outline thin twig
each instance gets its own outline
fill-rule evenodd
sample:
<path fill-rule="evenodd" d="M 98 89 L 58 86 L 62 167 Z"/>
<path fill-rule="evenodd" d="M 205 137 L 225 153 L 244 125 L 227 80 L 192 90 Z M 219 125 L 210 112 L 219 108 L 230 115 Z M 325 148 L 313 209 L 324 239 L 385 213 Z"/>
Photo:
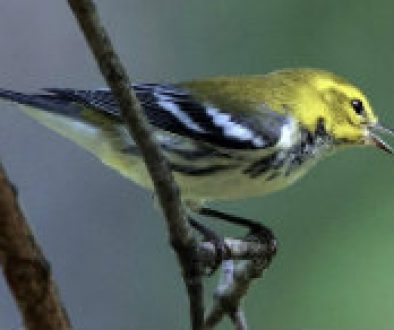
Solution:
<path fill-rule="evenodd" d="M 254 242 L 248 242 L 262 246 L 258 249 L 252 248 L 256 252 L 260 250 L 261 254 L 256 254 L 255 258 L 251 258 L 252 254 L 247 256 L 249 260 L 243 260 L 235 264 L 233 260 L 223 262 L 221 276 L 214 295 L 214 303 L 207 315 L 204 324 L 206 330 L 214 328 L 222 320 L 224 316 L 228 315 L 235 326 L 236 330 L 247 330 L 247 325 L 245 317 L 241 309 L 242 298 L 246 295 L 249 288 L 253 280 L 261 277 L 263 272 L 268 266 L 271 260 L 267 259 L 269 252 L 265 244 Z"/>
<path fill-rule="evenodd" d="M 203 309 L 201 268 L 196 256 L 197 242 L 187 221 L 181 203 L 179 190 L 175 183 L 171 172 L 151 133 L 150 127 L 144 115 L 141 107 L 134 93 L 130 88 L 131 84 L 126 72 L 113 48 L 112 44 L 105 29 L 101 23 L 94 3 L 89 0 L 67 0 L 80 26 L 91 49 L 98 65 L 119 104 L 123 120 L 129 129 L 131 135 L 140 149 L 142 155 L 154 185 L 159 201 L 164 213 L 168 229 L 170 241 L 177 255 L 182 268 L 183 277 L 187 287 L 189 295 L 192 324 L 192 329 L 201 329 L 203 322 Z"/>
<path fill-rule="evenodd" d="M 18 204 L 15 188 L 9 181 L 2 166 L 0 164 L 0 262 L 5 277 L 9 287 L 16 301 L 22 316 L 25 327 L 30 330 L 49 329 L 72 329 L 67 314 L 60 300 L 55 283 L 52 278 L 49 265 L 35 239 Z"/>

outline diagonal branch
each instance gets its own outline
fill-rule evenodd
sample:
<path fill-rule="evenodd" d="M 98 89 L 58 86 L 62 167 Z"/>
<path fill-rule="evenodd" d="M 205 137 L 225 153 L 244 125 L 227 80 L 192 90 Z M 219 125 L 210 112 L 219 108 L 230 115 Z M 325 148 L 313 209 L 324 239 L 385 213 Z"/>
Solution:
<path fill-rule="evenodd" d="M 187 221 L 182 206 L 178 187 L 175 183 L 171 172 L 151 133 L 150 127 L 143 113 L 141 106 L 131 88 L 131 84 L 126 72 L 113 48 L 107 33 L 100 21 L 94 3 L 90 0 L 67 0 L 93 53 L 101 72 L 119 104 L 122 116 L 128 128 L 131 135 L 140 149 L 142 155 L 153 182 L 158 199 L 165 216 L 170 242 L 176 252 L 182 268 L 183 277 L 188 290 L 189 296 L 193 329 L 201 329 L 203 322 L 203 308 L 202 289 L 201 268 L 196 256 L 197 242 Z"/>
<path fill-rule="evenodd" d="M 0 263 L 3 269 L 4 276 L 21 312 L 25 327 L 30 330 L 49 329 L 72 329 L 67 314 L 60 301 L 56 286 L 51 276 L 49 265 L 44 256 L 40 248 L 36 242 L 17 201 L 16 190 L 9 181 L 4 170 L 0 164 Z"/>
<path fill-rule="evenodd" d="M 220 279 L 214 295 L 214 303 L 205 318 L 204 327 L 205 330 L 213 329 L 217 324 L 221 322 L 224 316 L 228 315 L 237 330 L 247 330 L 247 323 L 243 312 L 241 309 L 242 298 L 246 296 L 248 290 L 253 280 L 261 277 L 265 269 L 267 269 L 271 261 L 272 253 L 266 243 L 258 237 L 248 236 L 245 241 L 241 240 L 236 240 L 232 241 L 232 255 L 231 259 L 243 259 L 234 265 L 234 260 L 228 260 L 222 263 L 222 271 Z"/>

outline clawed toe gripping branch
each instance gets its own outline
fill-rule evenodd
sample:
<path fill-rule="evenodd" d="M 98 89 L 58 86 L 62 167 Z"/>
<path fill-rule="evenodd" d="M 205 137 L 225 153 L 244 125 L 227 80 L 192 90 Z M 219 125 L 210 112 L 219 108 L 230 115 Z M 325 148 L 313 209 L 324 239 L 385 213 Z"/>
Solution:
<path fill-rule="evenodd" d="M 213 329 L 226 315 L 230 318 L 237 330 L 247 330 L 247 323 L 241 308 L 242 298 L 246 295 L 252 281 L 261 277 L 264 270 L 268 268 L 276 251 L 276 244 L 274 251 L 272 240 L 267 240 L 265 235 L 261 236 L 249 233 L 244 239 L 226 238 L 222 240 L 225 249 L 218 248 L 218 244 L 212 241 L 203 241 L 189 247 L 182 247 L 172 244 L 173 248 L 177 252 L 183 271 L 183 277 L 188 289 L 191 312 L 192 329 Z M 214 302 L 209 310 L 204 315 L 203 294 L 203 277 L 205 269 L 216 269 L 218 258 L 221 258 L 221 275 L 214 294 Z"/>
<path fill-rule="evenodd" d="M 225 315 L 229 316 L 237 330 L 243 330 L 247 329 L 247 323 L 241 308 L 241 300 L 246 295 L 252 281 L 261 277 L 264 270 L 268 268 L 276 251 L 272 249 L 271 241 L 267 241 L 265 237 L 249 235 L 243 239 L 236 239 L 228 238 L 224 239 L 226 253 L 223 260 L 220 279 L 214 294 L 214 302 L 211 308 L 206 314 L 204 321 L 204 330 L 211 329 L 215 326 L 222 320 Z M 211 266 L 218 252 L 212 243 L 204 242 L 199 244 L 199 258 L 204 265 Z"/>

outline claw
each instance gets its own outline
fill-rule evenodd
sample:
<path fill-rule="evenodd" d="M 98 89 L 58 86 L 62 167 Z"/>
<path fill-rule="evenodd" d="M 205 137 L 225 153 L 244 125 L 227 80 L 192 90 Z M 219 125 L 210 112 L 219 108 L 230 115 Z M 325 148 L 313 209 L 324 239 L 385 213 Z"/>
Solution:
<path fill-rule="evenodd" d="M 209 267 L 208 271 L 206 273 L 207 276 L 212 276 L 219 267 L 228 253 L 228 248 L 223 238 L 216 234 L 215 232 L 201 224 L 195 220 L 189 217 L 189 222 L 193 228 L 194 228 L 203 236 L 204 240 L 213 244 L 215 248 L 216 254 L 215 260 L 213 265 Z"/>
<path fill-rule="evenodd" d="M 252 226 L 248 235 L 247 236 L 248 239 L 257 240 L 262 243 L 267 244 L 267 248 L 268 252 L 267 255 L 267 259 L 268 263 L 270 263 L 277 252 L 277 240 L 272 230 L 269 228 L 263 225 L 256 223 L 256 224 Z"/>
<path fill-rule="evenodd" d="M 208 276 L 212 276 L 220 266 L 224 260 L 225 257 L 227 253 L 228 248 L 223 239 L 215 234 L 217 236 L 214 238 L 209 240 L 214 246 L 215 247 L 216 255 L 214 264 L 210 267 L 209 268 L 206 274 Z"/>

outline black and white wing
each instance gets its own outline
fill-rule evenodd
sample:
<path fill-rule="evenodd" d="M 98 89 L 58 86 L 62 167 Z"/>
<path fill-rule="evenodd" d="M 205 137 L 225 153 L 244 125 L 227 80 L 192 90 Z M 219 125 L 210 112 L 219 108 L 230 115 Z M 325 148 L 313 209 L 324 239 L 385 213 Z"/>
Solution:
<path fill-rule="evenodd" d="M 133 85 L 134 90 L 143 107 L 150 122 L 156 128 L 189 138 L 224 148 L 235 149 L 257 149 L 273 147 L 283 138 L 283 128 L 289 124 L 289 118 L 270 110 L 262 105 L 260 111 L 253 114 L 249 112 L 241 113 L 233 113 L 217 107 L 213 104 L 203 103 L 197 100 L 188 90 L 174 85 L 154 84 Z M 49 95 L 33 95 L 36 99 L 32 101 L 44 104 L 54 102 L 63 112 L 67 104 L 80 105 L 108 116 L 115 120 L 120 121 L 120 114 L 118 105 L 109 90 L 90 90 L 56 89 L 46 89 Z M 0 98 L 5 96 L 4 92 L 0 91 Z M 72 115 L 77 111 L 74 105 Z"/>

